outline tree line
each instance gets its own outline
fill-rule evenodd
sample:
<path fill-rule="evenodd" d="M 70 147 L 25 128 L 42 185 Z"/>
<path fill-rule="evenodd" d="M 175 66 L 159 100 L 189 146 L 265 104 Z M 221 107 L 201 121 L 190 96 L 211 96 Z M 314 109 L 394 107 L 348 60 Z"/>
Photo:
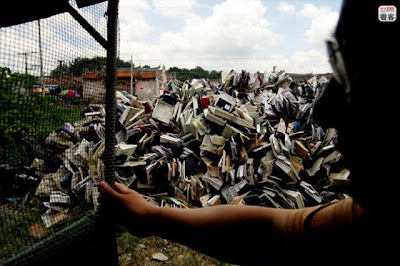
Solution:
<path fill-rule="evenodd" d="M 60 75 L 81 76 L 85 70 L 92 72 L 104 72 L 106 65 L 106 57 L 102 57 L 84 58 L 78 57 L 73 60 L 65 64 L 60 64 L 54 69 L 50 72 L 50 76 L 55 77 L 60 77 Z M 183 81 L 188 80 L 195 78 L 220 79 L 221 71 L 212 70 L 210 71 L 206 70 L 199 66 L 191 69 L 185 68 L 180 68 L 175 66 L 169 68 L 166 72 L 168 74 L 175 75 L 176 79 Z M 132 64 L 128 61 L 125 61 L 117 58 L 117 68 L 130 68 Z M 143 65 L 144 68 L 151 68 L 147 65 Z"/>
<path fill-rule="evenodd" d="M 215 79 L 219 79 L 221 76 L 221 71 L 212 70 L 210 71 L 206 70 L 199 66 L 194 67 L 196 68 L 191 69 L 174 67 L 170 67 L 167 71 L 168 74 L 174 74 L 178 80 L 182 81 L 189 80 L 193 78 L 206 78 L 211 80 Z"/>

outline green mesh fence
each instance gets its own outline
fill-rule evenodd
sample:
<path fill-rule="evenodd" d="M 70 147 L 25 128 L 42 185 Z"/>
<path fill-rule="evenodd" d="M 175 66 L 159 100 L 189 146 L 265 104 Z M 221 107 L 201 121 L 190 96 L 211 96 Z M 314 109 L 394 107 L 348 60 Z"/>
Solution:
<path fill-rule="evenodd" d="M 36 248 L 41 250 L 37 260 L 58 252 L 57 245 L 61 249 L 74 239 L 82 239 L 95 225 L 97 212 L 99 208 L 97 183 L 105 178 L 105 159 L 110 163 L 107 167 L 112 169 L 112 152 L 103 158 L 113 141 L 106 141 L 105 120 L 106 105 L 107 69 L 112 71 L 115 58 L 107 60 L 107 56 L 117 57 L 116 43 L 107 42 L 108 19 L 116 20 L 116 12 L 110 14 L 109 3 L 117 7 L 119 1 L 59 1 L 62 8 L 57 14 L 49 16 L 51 8 L 44 5 L 38 7 L 46 9 L 41 19 L 22 23 L 11 21 L 14 25 L 8 25 L 7 20 L 0 20 L 4 24 L 0 28 L 0 230 L 0 264 L 12 261 L 16 258 L 20 261 L 36 260 L 30 252 Z M 109 102 L 115 101 L 113 95 L 109 93 Z M 109 77 L 109 82 L 115 81 Z M 53 249 L 46 251 L 45 247 Z"/>

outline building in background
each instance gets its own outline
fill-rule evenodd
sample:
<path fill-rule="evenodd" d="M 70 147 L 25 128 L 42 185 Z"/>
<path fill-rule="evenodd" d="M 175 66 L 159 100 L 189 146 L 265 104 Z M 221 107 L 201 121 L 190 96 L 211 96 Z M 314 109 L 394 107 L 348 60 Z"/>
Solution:
<path fill-rule="evenodd" d="M 124 91 L 137 96 L 139 100 L 145 100 L 147 99 L 152 100 L 154 96 L 159 96 L 161 91 L 165 89 L 167 82 L 165 66 L 151 67 L 142 67 L 133 67 L 132 72 L 130 68 L 121 68 L 117 70 L 117 80 L 116 89 L 120 91 Z M 83 98 L 92 103 L 99 103 L 103 102 L 105 93 L 104 83 L 105 73 L 88 73 L 90 72 L 84 74 L 83 79 Z M 131 75 L 133 83 L 131 88 Z"/>

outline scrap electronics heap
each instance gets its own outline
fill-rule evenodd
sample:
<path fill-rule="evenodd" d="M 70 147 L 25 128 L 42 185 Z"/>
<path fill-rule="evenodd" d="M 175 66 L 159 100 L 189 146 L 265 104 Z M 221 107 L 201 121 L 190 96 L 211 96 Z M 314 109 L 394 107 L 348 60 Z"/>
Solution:
<path fill-rule="evenodd" d="M 325 77 L 313 77 L 307 81 L 296 82 L 285 72 L 265 74 L 265 78 L 248 72 L 222 71 L 221 83 L 215 84 L 203 79 L 194 79 L 184 82 L 170 81 L 160 96 L 143 100 L 127 93 L 117 99 L 117 115 L 115 156 L 117 181 L 137 190 L 150 202 L 156 205 L 183 208 L 205 207 L 220 204 L 242 204 L 291 209 L 302 208 L 345 197 L 339 188 L 346 183 L 350 172 L 341 162 L 342 154 L 334 147 L 338 132 L 332 128 L 323 129 L 314 123 L 311 115 L 314 101 L 329 82 Z M 41 217 L 46 228 L 68 217 L 68 210 L 78 203 L 93 204 L 94 208 L 98 207 L 98 182 L 104 179 L 103 164 L 105 112 L 102 105 L 89 105 L 82 113 L 82 119 L 55 130 L 47 138 L 45 143 L 50 155 L 43 159 L 36 158 L 31 165 L 40 181 L 35 194 L 42 198 L 48 210 Z"/>

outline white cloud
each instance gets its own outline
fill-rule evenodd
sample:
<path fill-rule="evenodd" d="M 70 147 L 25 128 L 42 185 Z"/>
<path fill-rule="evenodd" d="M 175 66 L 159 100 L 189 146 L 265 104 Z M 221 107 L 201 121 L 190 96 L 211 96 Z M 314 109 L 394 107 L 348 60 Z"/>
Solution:
<path fill-rule="evenodd" d="M 120 1 L 119 7 L 120 29 L 121 43 L 127 43 L 135 41 L 139 41 L 146 37 L 150 34 L 154 27 L 147 23 L 145 18 L 142 12 L 144 10 L 149 10 L 150 6 L 146 0 L 136 0 L 134 1 Z"/>
<path fill-rule="evenodd" d="M 324 6 L 318 7 L 307 2 L 299 13 L 310 20 L 310 25 L 304 34 L 308 42 L 311 46 L 311 48 L 305 51 L 295 50 L 291 56 L 283 55 L 273 55 L 268 58 L 268 65 L 272 70 L 272 66 L 276 65 L 280 69 L 282 69 L 292 73 L 309 73 L 307 72 L 317 73 L 332 72 L 327 55 L 324 43 L 325 39 L 329 37 L 333 30 L 337 22 L 339 15 L 338 13 L 331 10 L 330 7 Z M 292 10 L 288 5 L 281 3 L 278 8 L 283 12 Z"/>
<path fill-rule="evenodd" d="M 150 44 L 142 41 L 127 42 L 121 44 L 121 50 L 128 54 L 131 50 L 137 59 L 150 59 L 154 61 L 138 60 L 141 64 L 165 64 L 169 66 L 190 67 L 201 66 L 207 69 L 223 69 L 233 67 L 240 69 L 259 70 L 262 57 L 266 58 L 267 50 L 283 41 L 283 36 L 272 31 L 271 24 L 265 17 L 267 10 L 260 0 L 241 1 L 235 0 L 227 0 L 214 6 L 212 14 L 204 18 L 194 14 L 189 14 L 185 19 L 184 26 L 181 31 L 171 32 L 173 31 L 161 32 L 159 42 Z"/>
<path fill-rule="evenodd" d="M 318 49 L 313 49 L 306 51 L 295 51 L 292 56 L 276 55 L 272 55 L 267 58 L 265 65 L 265 69 L 269 71 L 273 70 L 273 66 L 276 66 L 278 71 L 280 70 L 284 70 L 289 73 L 312 73 L 317 74 L 331 72 L 331 67 L 325 52 Z"/>
<path fill-rule="evenodd" d="M 295 6 L 291 4 L 289 4 L 285 2 L 281 2 L 278 7 L 278 10 L 284 13 L 291 13 L 295 11 Z"/>
<path fill-rule="evenodd" d="M 333 11 L 328 7 L 324 6 L 318 7 L 307 2 L 299 13 L 310 20 L 310 24 L 304 35 L 311 47 L 307 51 L 294 50 L 293 55 L 279 55 L 275 54 L 268 57 L 268 69 L 272 69 L 272 66 L 276 66 L 280 69 L 293 73 L 324 73 L 332 71 L 330 66 L 325 47 L 324 42 L 325 39 L 330 36 L 337 22 L 339 15 L 338 13 Z M 288 12 L 292 9 L 287 4 L 281 3 L 278 8 L 281 12 Z"/>
<path fill-rule="evenodd" d="M 153 0 L 153 5 L 156 10 L 164 16 L 171 17 L 184 17 L 188 15 L 191 9 L 195 3 L 195 0 L 169 0 L 171 1 L 163 0 Z"/>
<path fill-rule="evenodd" d="M 165 64 L 167 68 L 173 66 L 184 68 L 192 68 L 198 65 L 209 70 L 233 69 L 238 70 L 246 69 L 251 72 L 269 70 L 275 65 L 280 69 L 284 69 L 289 72 L 307 73 L 308 72 L 319 73 L 331 71 L 323 41 L 328 37 L 337 21 L 339 15 L 329 7 L 304 4 L 301 10 L 300 14 L 309 21 L 309 25 L 304 34 L 304 38 L 297 40 L 300 42 L 308 42 L 308 46 L 301 50 L 297 49 L 298 45 L 293 45 L 292 41 L 284 43 L 284 35 L 276 32 L 274 22 L 269 20 L 267 4 L 259 0 L 225 0 L 213 6 L 212 11 L 208 16 L 195 14 L 198 4 L 191 2 L 180 9 L 190 10 L 183 16 L 184 25 L 181 29 L 161 32 L 156 41 L 146 41 L 146 37 L 154 29 L 146 21 L 145 13 L 154 15 L 161 14 L 161 10 L 154 12 L 149 5 L 143 5 L 135 16 L 140 18 L 144 24 L 143 29 L 126 29 L 121 22 L 121 58 L 129 61 L 131 53 L 135 64 L 156 66 Z M 278 7 L 281 12 L 295 12 L 297 8 L 282 1 Z M 280 45 L 292 45 L 291 53 L 278 54 L 276 48 Z M 166 4 L 180 6 L 178 2 L 170 0 Z M 143 34 L 138 34 L 139 30 L 143 30 Z M 155 7 L 155 0 L 151 3 Z M 125 20 L 122 15 L 120 21 Z"/>
<path fill-rule="evenodd" d="M 303 4 L 303 8 L 300 13 L 307 18 L 311 19 L 311 23 L 309 29 L 306 30 L 305 35 L 307 39 L 310 44 L 316 47 L 322 47 L 324 44 L 324 40 L 328 38 L 332 33 L 338 20 L 339 16 L 338 12 L 335 12 L 330 9 L 331 8 L 326 6 L 318 7 L 309 3 Z"/>
<path fill-rule="evenodd" d="M 278 43 L 282 40 L 282 36 L 273 32 L 270 28 L 270 22 L 263 18 L 267 10 L 260 1 L 238 1 L 228 0 L 214 7 L 212 15 L 204 19 L 193 15 L 188 18 L 182 33 L 185 38 L 193 45 L 192 49 L 196 49 L 200 51 L 217 54 L 226 53 L 230 51 L 231 55 L 235 52 L 247 53 L 258 49 L 257 43 L 263 42 L 263 46 L 274 45 Z"/>

